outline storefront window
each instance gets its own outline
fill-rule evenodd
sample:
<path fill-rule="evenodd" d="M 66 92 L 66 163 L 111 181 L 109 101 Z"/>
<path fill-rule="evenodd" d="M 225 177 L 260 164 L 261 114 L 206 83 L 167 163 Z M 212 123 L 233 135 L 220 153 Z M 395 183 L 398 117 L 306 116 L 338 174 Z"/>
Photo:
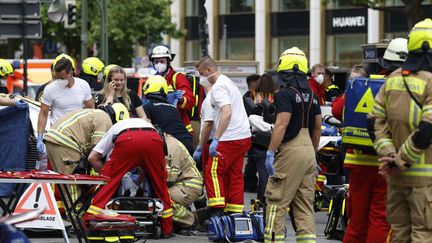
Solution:
<path fill-rule="evenodd" d="M 247 13 L 253 13 L 254 11 L 254 0 L 222 0 L 219 2 L 220 10 L 220 14 L 228 14 Z"/>
<path fill-rule="evenodd" d="M 400 0 L 386 0 L 385 3 L 386 6 L 402 6 L 404 5 L 402 1 Z"/>
<path fill-rule="evenodd" d="M 385 5 L 388 6 L 404 6 L 404 4 L 402 0 L 385 0 Z M 432 0 L 425 0 L 420 4 L 424 5 L 428 5 L 432 3 Z"/>
<path fill-rule="evenodd" d="M 276 70 L 277 66 L 279 57 L 281 53 L 285 51 L 285 50 L 295 46 L 304 51 L 307 57 L 310 55 L 308 55 L 309 47 L 309 37 L 307 36 L 289 36 L 291 37 L 286 37 L 272 38 L 272 47 L 271 64 L 271 68 Z"/>
<path fill-rule="evenodd" d="M 301 0 L 272 0 L 271 4 L 272 8 L 272 12 L 284 12 L 296 10 L 305 10 L 309 9 L 309 1 Z"/>
<path fill-rule="evenodd" d="M 362 52 L 361 45 L 367 42 L 366 34 L 353 34 L 351 35 L 339 35 L 327 36 L 327 42 L 326 65 L 329 66 L 334 66 L 350 68 L 354 65 L 362 62 Z"/>
<path fill-rule="evenodd" d="M 234 60 L 245 60 L 249 61 L 254 60 L 254 55 L 255 51 L 254 40 L 253 38 L 229 38 L 226 42 L 226 48 L 223 46 L 225 45 L 223 40 L 221 40 L 220 45 L 221 43 L 220 54 L 221 59 Z"/>
<path fill-rule="evenodd" d="M 387 39 L 391 40 L 395 38 L 408 38 L 408 33 L 406 32 L 396 32 L 394 33 L 385 33 L 384 38 Z"/>
<path fill-rule="evenodd" d="M 199 14 L 199 5 L 198 0 L 186 0 L 186 16 L 198 16 Z"/>
<path fill-rule="evenodd" d="M 189 40 L 187 41 L 186 42 L 186 61 L 194 61 L 199 60 L 200 56 L 200 50 L 201 52 L 200 45 L 200 41 L 198 40 Z"/>
<path fill-rule="evenodd" d="M 327 5 L 327 9 L 331 9 L 348 8 L 359 7 L 357 4 L 357 6 L 350 3 L 353 1 L 339 0 L 331 0 L 333 1 L 328 1 Z"/>

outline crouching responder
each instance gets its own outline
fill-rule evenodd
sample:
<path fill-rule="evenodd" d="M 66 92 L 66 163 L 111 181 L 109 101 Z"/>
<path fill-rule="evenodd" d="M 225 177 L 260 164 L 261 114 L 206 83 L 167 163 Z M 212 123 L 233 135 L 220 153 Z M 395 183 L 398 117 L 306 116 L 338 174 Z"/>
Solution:
<path fill-rule="evenodd" d="M 144 105 L 144 110 L 148 119 L 150 119 L 153 124 L 157 124 L 163 131 L 173 136 L 182 143 L 187 149 L 190 155 L 193 155 L 194 149 L 193 150 L 192 136 L 186 128 L 176 107 L 168 103 L 167 99 L 168 87 L 167 81 L 162 76 L 156 75 L 148 79 L 143 87 L 143 93 L 145 97 L 149 102 Z"/>
<path fill-rule="evenodd" d="M 85 168 L 87 167 L 86 159 L 91 150 L 101 139 L 112 125 L 119 119 L 119 115 L 122 111 L 121 106 L 116 104 L 111 107 L 107 108 L 107 113 L 101 110 L 89 109 L 78 110 L 69 112 L 54 123 L 48 131 L 44 138 L 45 145 L 47 150 L 47 154 L 54 171 L 65 174 L 72 174 L 78 166 Z M 78 188 L 74 185 L 69 187 L 71 192 L 72 200 L 75 200 L 79 195 Z"/>
<path fill-rule="evenodd" d="M 309 88 L 306 75 L 308 67 L 306 55 L 298 47 L 293 47 L 282 53 L 279 59 L 278 71 L 278 83 L 283 86 L 275 95 L 275 103 L 276 121 L 266 156 L 266 169 L 270 176 L 268 182 L 265 195 L 267 201 L 266 214 L 265 242 L 284 242 L 285 215 L 291 205 L 297 227 L 296 234 L 297 242 L 316 242 L 314 208 L 315 181 L 317 170 L 315 160 L 315 152 L 319 143 L 321 132 L 321 112 L 317 96 Z"/>
<path fill-rule="evenodd" d="M 165 134 L 165 140 L 167 147 L 168 156 L 166 160 L 168 175 L 168 190 L 172 201 L 174 226 L 178 234 L 188 234 L 194 225 L 194 214 L 187 208 L 203 194 L 203 179 L 195 164 L 195 162 L 188 152 L 184 145 L 171 135 Z"/>
<path fill-rule="evenodd" d="M 133 118 L 123 120 L 113 125 L 103 138 L 93 149 L 90 154 L 88 159 L 91 164 L 102 176 L 106 176 L 110 178 L 108 184 L 104 185 L 92 200 L 92 204 L 83 217 L 84 225 L 88 226 L 89 221 L 97 221 L 104 220 L 121 222 L 134 220 L 133 217 L 126 215 L 108 215 L 103 209 L 116 191 L 120 184 L 124 175 L 131 170 L 137 167 L 141 167 L 146 173 L 148 179 L 152 186 L 155 196 L 163 201 L 164 207 L 161 217 L 161 224 L 162 238 L 167 238 L 172 237 L 172 232 L 173 228 L 172 221 L 173 212 L 171 206 L 170 198 L 168 193 L 166 164 L 164 157 L 164 143 L 162 139 L 150 123 L 140 118 Z M 104 164 L 103 159 L 109 154 L 109 158 Z M 127 108 L 123 114 L 128 117 Z"/>
<path fill-rule="evenodd" d="M 379 168 L 379 173 L 385 176 L 388 184 L 387 197 L 387 218 L 392 230 L 392 237 L 391 242 L 430 242 L 432 238 L 432 151 L 431 143 L 432 139 L 432 27 L 432 20 L 428 18 L 414 25 L 409 35 L 408 42 L 408 57 L 401 67 L 388 76 L 386 81 L 377 94 L 373 108 L 368 117 L 374 124 L 374 133 L 376 137 L 374 147 L 383 163 Z"/>

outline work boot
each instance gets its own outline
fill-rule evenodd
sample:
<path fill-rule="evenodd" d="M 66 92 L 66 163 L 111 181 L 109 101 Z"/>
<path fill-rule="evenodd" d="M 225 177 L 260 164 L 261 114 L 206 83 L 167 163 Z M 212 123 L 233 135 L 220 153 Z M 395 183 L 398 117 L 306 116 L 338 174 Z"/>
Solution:
<path fill-rule="evenodd" d="M 224 215 L 224 208 L 219 208 L 207 207 L 207 210 L 208 218 L 210 218 L 214 216 L 219 216 L 219 217 Z"/>

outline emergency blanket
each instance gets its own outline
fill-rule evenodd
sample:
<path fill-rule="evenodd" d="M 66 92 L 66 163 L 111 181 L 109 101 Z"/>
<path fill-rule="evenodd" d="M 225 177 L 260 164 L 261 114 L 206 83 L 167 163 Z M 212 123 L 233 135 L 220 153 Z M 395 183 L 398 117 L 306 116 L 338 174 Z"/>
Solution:
<path fill-rule="evenodd" d="M 4 171 L 8 170 L 15 171 L 21 171 L 25 169 L 28 147 L 29 127 L 30 123 L 29 116 L 29 112 L 28 108 L 24 109 L 19 109 L 15 107 L 7 107 L 0 110 L 0 170 Z M 15 186 L 14 184 L 0 184 L 0 197 L 5 197 L 10 196 Z"/>

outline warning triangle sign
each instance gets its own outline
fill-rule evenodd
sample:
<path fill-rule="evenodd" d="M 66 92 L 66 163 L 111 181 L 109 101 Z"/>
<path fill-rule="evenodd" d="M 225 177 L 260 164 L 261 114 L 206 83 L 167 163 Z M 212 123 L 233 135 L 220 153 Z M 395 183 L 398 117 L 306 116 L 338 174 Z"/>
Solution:
<path fill-rule="evenodd" d="M 354 111 L 354 112 L 363 113 L 368 113 L 372 110 L 374 103 L 375 98 L 374 97 L 371 88 L 369 87 L 363 95 L 356 107 Z"/>
<path fill-rule="evenodd" d="M 25 228 L 35 228 L 56 229 L 65 230 L 64 226 L 63 221 L 59 212 L 51 187 L 48 183 L 32 183 L 26 190 L 20 198 L 18 203 L 15 209 L 14 214 L 22 213 L 34 210 L 40 208 L 46 208 L 38 218 L 31 221 L 20 223 L 15 225 L 16 227 Z"/>
<path fill-rule="evenodd" d="M 45 206 L 46 208 L 43 213 L 49 215 L 55 215 L 54 204 L 49 196 L 49 189 L 47 183 L 33 183 L 25 192 L 21 197 L 19 202 L 15 209 L 14 213 L 21 213 L 26 212 Z"/>

